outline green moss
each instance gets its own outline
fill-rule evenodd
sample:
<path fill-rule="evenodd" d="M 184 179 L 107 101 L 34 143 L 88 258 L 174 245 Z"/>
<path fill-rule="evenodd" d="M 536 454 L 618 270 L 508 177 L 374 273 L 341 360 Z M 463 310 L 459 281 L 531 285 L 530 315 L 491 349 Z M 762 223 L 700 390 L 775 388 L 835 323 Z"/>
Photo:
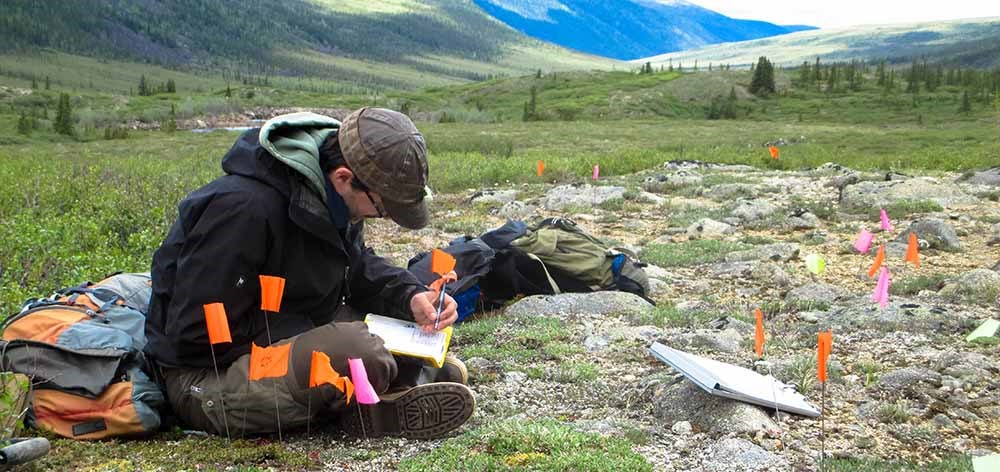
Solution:
<path fill-rule="evenodd" d="M 404 472 L 450 470 L 502 471 L 523 470 L 562 472 L 568 470 L 580 472 L 605 472 L 609 470 L 652 471 L 652 466 L 645 459 L 631 450 L 631 445 L 627 440 L 576 431 L 572 427 L 551 419 L 535 420 L 510 420 L 481 427 L 452 439 L 430 452 L 400 462 L 400 470 Z"/>

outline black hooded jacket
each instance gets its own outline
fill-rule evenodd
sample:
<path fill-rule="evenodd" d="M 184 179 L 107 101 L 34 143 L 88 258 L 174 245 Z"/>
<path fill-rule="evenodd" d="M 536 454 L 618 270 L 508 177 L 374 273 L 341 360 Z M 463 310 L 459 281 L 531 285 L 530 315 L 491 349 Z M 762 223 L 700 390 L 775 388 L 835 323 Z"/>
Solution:
<path fill-rule="evenodd" d="M 202 305 L 222 301 L 227 314 L 233 343 L 219 343 L 213 347 L 218 366 L 226 366 L 251 350 L 251 340 L 260 346 L 268 345 L 264 314 L 261 310 L 259 274 L 284 277 L 286 281 L 280 312 L 266 314 L 272 342 L 293 336 L 329 322 L 342 301 L 362 311 L 379 313 L 404 319 L 413 319 L 408 304 L 413 295 L 427 289 L 409 272 L 376 255 L 363 241 L 363 222 L 348 227 L 345 238 L 339 234 L 324 201 L 296 170 L 276 159 L 258 143 L 258 130 L 250 130 L 241 136 L 223 159 L 222 166 L 226 174 L 188 195 L 179 205 L 179 216 L 161 247 L 155 252 L 152 265 L 153 294 L 146 323 L 146 354 L 164 366 L 212 368 L 212 356 Z"/>

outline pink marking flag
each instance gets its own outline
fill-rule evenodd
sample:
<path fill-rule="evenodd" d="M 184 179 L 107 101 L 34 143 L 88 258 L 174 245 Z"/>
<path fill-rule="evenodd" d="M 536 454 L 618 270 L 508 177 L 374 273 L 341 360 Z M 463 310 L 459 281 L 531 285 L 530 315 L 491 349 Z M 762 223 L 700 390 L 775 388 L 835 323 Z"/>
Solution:
<path fill-rule="evenodd" d="M 880 210 L 880 214 L 881 230 L 888 232 L 893 232 L 893 227 L 884 208 Z"/>
<path fill-rule="evenodd" d="M 362 359 L 349 358 L 348 360 L 351 378 L 355 387 L 355 397 L 360 404 L 376 404 L 380 401 L 378 396 L 370 382 Z"/>
<path fill-rule="evenodd" d="M 593 168 L 592 179 L 593 180 L 598 180 L 600 174 L 599 165 L 595 164 Z"/>
<path fill-rule="evenodd" d="M 868 252 L 870 248 L 874 235 L 865 229 L 862 229 L 854 243 L 854 247 L 858 252 L 863 254 Z"/>
<path fill-rule="evenodd" d="M 888 305 L 890 280 L 888 268 L 883 267 L 874 291 L 872 295 L 873 301 L 879 302 L 879 307 L 883 309 Z"/>

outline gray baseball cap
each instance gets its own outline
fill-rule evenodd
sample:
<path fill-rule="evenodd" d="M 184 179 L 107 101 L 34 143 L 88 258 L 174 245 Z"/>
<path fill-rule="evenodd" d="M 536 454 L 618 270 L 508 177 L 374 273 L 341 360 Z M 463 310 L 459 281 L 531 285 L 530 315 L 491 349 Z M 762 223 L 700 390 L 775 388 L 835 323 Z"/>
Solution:
<path fill-rule="evenodd" d="M 426 145 L 422 135 L 406 115 L 392 110 L 381 108 L 362 108 L 352 113 L 344 120 L 338 133 L 338 138 L 345 161 L 359 180 L 382 197 L 382 203 L 389 217 L 398 224 L 408 229 L 420 229 L 428 224 L 429 214 L 424 197 L 428 174 Z"/>

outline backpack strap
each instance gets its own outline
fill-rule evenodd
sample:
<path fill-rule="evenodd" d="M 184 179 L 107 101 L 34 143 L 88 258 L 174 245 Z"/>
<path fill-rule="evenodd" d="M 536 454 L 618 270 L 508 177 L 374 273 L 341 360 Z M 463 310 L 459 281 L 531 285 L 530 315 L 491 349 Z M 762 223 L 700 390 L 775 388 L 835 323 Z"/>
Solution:
<path fill-rule="evenodd" d="M 540 264 L 555 295 L 556 294 L 560 294 L 561 291 L 558 285 L 552 277 L 543 261 L 538 257 L 531 253 L 525 252 L 526 255 Z"/>

